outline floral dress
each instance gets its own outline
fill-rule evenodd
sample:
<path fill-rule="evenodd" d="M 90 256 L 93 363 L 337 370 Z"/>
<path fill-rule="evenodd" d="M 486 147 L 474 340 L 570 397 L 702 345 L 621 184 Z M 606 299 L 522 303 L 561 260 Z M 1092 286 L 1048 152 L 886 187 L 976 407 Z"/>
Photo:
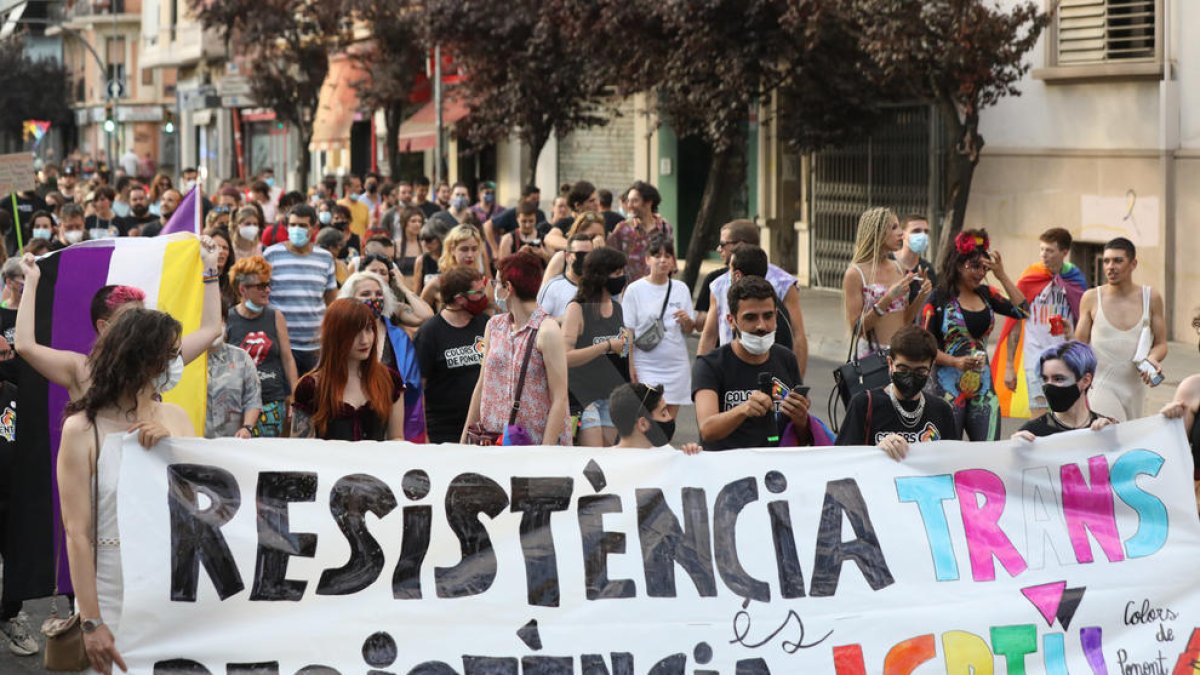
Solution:
<path fill-rule="evenodd" d="M 607 239 L 607 245 L 624 253 L 627 257 L 626 271 L 627 283 L 631 283 L 641 278 L 649 275 L 649 265 L 646 259 L 651 236 L 656 230 L 668 238 L 672 237 L 672 229 L 668 222 L 655 212 L 653 226 L 649 232 L 644 231 L 635 220 L 628 219 L 617 225 Z"/>
<path fill-rule="evenodd" d="M 950 296 L 940 289 L 931 295 L 922 313 L 924 327 L 937 338 L 940 349 L 947 354 L 956 357 L 982 353 L 986 364 L 979 370 L 962 371 L 952 366 L 936 366 L 931 385 L 932 393 L 943 398 L 951 404 L 960 433 L 965 433 L 972 441 L 998 440 L 1000 433 L 1000 415 L 999 402 L 992 386 L 992 377 L 986 349 L 987 341 L 995 322 L 994 314 L 998 313 L 1020 320 L 1028 316 L 1028 302 L 1015 305 L 1000 293 L 985 285 L 980 285 L 975 291 L 984 302 L 984 308 L 978 311 L 966 310 L 962 306 L 957 295 Z"/>
<path fill-rule="evenodd" d="M 502 433 L 507 425 L 528 341 L 536 338 L 534 332 L 549 315 L 539 308 L 533 312 L 525 325 L 514 331 L 512 317 L 509 313 L 496 314 L 488 323 L 489 339 L 482 372 L 483 382 L 481 394 L 479 420 L 484 429 L 493 433 Z M 521 403 L 516 423 L 528 431 L 535 443 L 541 443 L 551 411 L 551 398 L 546 369 L 541 351 L 535 346 L 531 354 L 523 389 L 520 395 Z M 567 411 L 564 406 L 562 430 L 558 445 L 569 446 L 571 441 L 566 420 Z"/>

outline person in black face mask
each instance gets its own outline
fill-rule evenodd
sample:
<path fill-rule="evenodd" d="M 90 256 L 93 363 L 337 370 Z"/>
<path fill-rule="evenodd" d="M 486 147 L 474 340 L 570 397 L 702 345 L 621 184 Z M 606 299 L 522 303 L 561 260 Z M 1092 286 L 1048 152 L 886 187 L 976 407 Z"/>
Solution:
<path fill-rule="evenodd" d="M 1094 352 L 1088 344 L 1077 341 L 1069 341 L 1045 350 L 1040 356 L 1036 372 L 1042 381 L 1044 394 L 1050 411 L 1039 417 L 1027 422 L 1012 436 L 1013 440 L 1031 442 L 1036 438 L 1079 429 L 1098 430 L 1117 421 L 1112 418 L 1091 411 L 1086 394 L 1093 382 L 1098 362 Z"/>
<path fill-rule="evenodd" d="M 936 338 L 928 331 L 912 324 L 897 330 L 890 341 L 888 363 L 892 382 L 888 386 L 862 392 L 851 400 L 844 423 L 837 437 L 837 446 L 876 445 L 896 461 L 906 458 L 911 443 L 961 439 L 961 431 L 957 427 L 950 404 L 941 398 L 924 393 L 938 350 Z"/>
<path fill-rule="evenodd" d="M 613 390 L 608 399 L 610 414 L 619 436 L 616 447 L 645 449 L 669 446 L 675 431 L 675 421 L 671 416 L 663 396 L 662 385 L 650 386 L 643 383 L 625 383 Z M 695 443 L 684 443 L 678 447 L 685 453 L 691 455 L 699 453 L 702 447 Z"/>

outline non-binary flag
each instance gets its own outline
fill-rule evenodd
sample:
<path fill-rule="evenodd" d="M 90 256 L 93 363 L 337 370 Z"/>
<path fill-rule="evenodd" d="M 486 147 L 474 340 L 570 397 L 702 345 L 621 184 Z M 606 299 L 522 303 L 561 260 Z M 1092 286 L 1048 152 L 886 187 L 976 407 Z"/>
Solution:
<path fill-rule="evenodd" d="M 201 322 L 204 289 L 198 239 L 188 233 L 150 238 L 124 238 L 87 241 L 40 258 L 41 276 L 37 291 L 35 336 L 39 344 L 87 355 L 97 337 L 90 320 L 90 304 L 95 292 L 105 285 L 129 285 L 146 292 L 145 307 L 167 312 L 181 322 L 184 335 L 196 330 Z M 13 469 L 12 496 L 8 517 L 9 555 L 5 562 L 4 586 L 14 600 L 46 596 L 54 590 L 56 570 L 58 593 L 72 591 L 62 533 L 57 484 L 55 472 L 64 410 L 69 400 L 68 392 L 25 367 L 19 384 L 17 454 Z M 162 398 L 186 408 L 196 429 L 203 431 L 206 411 L 206 358 L 200 358 L 187 365 L 182 381 Z"/>
<path fill-rule="evenodd" d="M 202 198 L 199 193 L 200 189 L 198 185 L 188 192 L 161 231 L 159 236 L 183 232 L 190 232 L 197 235 L 201 233 L 203 221 L 202 206 Z"/>

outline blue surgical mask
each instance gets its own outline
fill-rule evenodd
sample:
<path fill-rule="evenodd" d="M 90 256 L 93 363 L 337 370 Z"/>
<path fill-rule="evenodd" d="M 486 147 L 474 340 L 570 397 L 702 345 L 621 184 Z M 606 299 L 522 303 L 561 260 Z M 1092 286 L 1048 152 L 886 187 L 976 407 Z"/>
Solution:
<path fill-rule="evenodd" d="M 256 313 L 260 313 L 266 308 L 263 306 L 261 306 L 248 299 L 244 301 L 246 309 L 252 312 Z"/>
<path fill-rule="evenodd" d="M 301 248 L 310 243 L 310 235 L 308 227 L 296 226 L 290 226 L 287 228 L 289 241 L 297 248 Z"/>
<path fill-rule="evenodd" d="M 461 210 L 466 208 L 469 204 L 468 198 L 461 196 L 457 196 L 452 198 L 451 203 L 452 207 L 457 210 Z"/>
<path fill-rule="evenodd" d="M 319 222 L 323 225 L 330 225 L 332 218 L 332 213 L 329 211 L 319 212 L 318 216 Z"/>
<path fill-rule="evenodd" d="M 490 204 L 494 203 L 495 199 L 495 194 L 490 192 L 485 192 L 482 197 L 482 201 L 486 204 Z"/>
<path fill-rule="evenodd" d="M 500 297 L 500 293 L 504 286 L 499 285 L 494 288 L 494 301 L 496 306 L 500 313 L 504 313 L 508 311 L 507 302 L 507 297 L 503 298 Z"/>
<path fill-rule="evenodd" d="M 33 238 L 39 238 L 49 240 L 52 236 L 52 230 L 49 228 L 33 228 L 32 232 Z"/>
<path fill-rule="evenodd" d="M 926 233 L 914 233 L 909 236 L 909 249 L 920 255 L 927 251 L 929 244 L 929 235 Z"/>
<path fill-rule="evenodd" d="M 272 177 L 267 177 L 264 181 L 267 185 L 269 188 L 273 188 L 275 184 L 275 179 Z"/>

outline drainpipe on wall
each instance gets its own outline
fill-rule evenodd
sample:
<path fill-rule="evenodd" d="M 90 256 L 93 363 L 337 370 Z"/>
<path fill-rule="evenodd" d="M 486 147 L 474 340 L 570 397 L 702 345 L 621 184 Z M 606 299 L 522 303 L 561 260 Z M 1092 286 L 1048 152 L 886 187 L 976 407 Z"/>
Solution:
<path fill-rule="evenodd" d="M 1163 0 L 1161 4 L 1162 66 L 1162 76 L 1159 89 L 1159 114 L 1160 176 L 1163 184 L 1164 222 L 1164 277 L 1165 322 L 1168 327 L 1168 339 L 1175 337 L 1175 305 L 1179 295 L 1175 293 L 1176 281 L 1176 185 L 1175 156 L 1179 147 L 1180 125 L 1180 113 L 1179 90 L 1173 71 L 1171 7 L 1175 0 Z"/>

